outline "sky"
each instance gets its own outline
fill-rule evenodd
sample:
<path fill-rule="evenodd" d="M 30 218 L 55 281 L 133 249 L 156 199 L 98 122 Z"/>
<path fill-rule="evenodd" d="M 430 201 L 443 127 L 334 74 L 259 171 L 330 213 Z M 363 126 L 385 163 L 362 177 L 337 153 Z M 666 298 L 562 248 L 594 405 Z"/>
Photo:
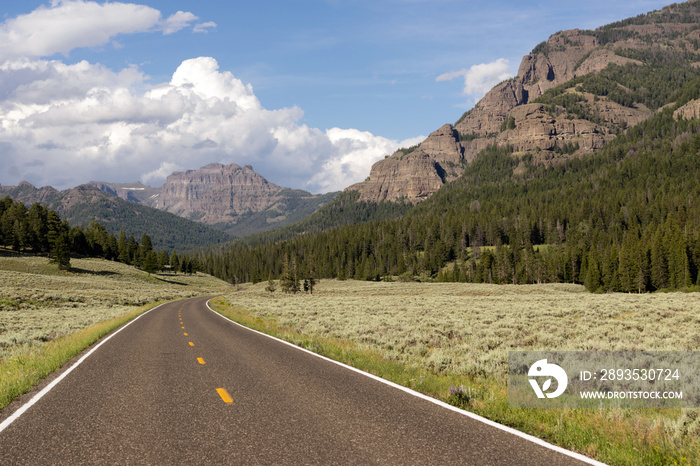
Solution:
<path fill-rule="evenodd" d="M 517 0 L 464 1 L 460 0 L 234 0 L 137 0 L 133 3 L 75 0 L 27 1 L 0 4 L 0 185 L 15 185 L 24 179 L 38 187 L 50 185 L 63 190 L 91 181 L 138 182 L 160 187 L 171 172 L 198 168 L 212 162 L 250 165 L 271 182 L 316 193 L 341 190 L 368 177 L 372 164 L 399 148 L 414 145 L 444 124 L 454 122 L 496 84 L 516 74 L 522 57 L 557 31 L 575 28 L 589 29 L 661 8 L 671 2 L 652 0 Z"/>

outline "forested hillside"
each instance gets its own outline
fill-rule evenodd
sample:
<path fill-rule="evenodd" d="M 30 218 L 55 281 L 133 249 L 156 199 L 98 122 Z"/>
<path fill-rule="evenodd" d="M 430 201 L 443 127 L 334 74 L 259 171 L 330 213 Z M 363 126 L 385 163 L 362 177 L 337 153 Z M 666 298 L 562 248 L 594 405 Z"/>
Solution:
<path fill-rule="evenodd" d="M 239 245 L 220 253 L 200 256 L 206 270 L 219 277 L 241 281 L 257 281 L 284 275 L 285 264 L 300 264 L 298 273 L 324 278 L 380 279 L 388 276 L 420 277 L 427 279 L 497 283 L 572 282 L 585 284 L 589 290 L 641 292 L 665 289 L 686 289 L 700 285 L 700 182 L 700 119 L 685 119 L 677 110 L 700 94 L 700 81 L 695 80 L 670 98 L 672 102 L 652 118 L 622 133 L 597 153 L 550 166 L 533 163 L 533 153 L 514 153 L 511 147 L 491 146 L 481 153 L 458 180 L 447 185 L 402 218 L 341 227 L 288 241 L 251 246 Z"/>
<path fill-rule="evenodd" d="M 104 192 L 94 186 L 82 185 L 72 189 L 61 191 L 48 187 L 38 189 L 27 182 L 15 187 L 0 187 L 0 196 L 7 196 L 28 206 L 38 203 L 53 210 L 72 225 L 86 227 L 92 222 L 99 222 L 111 235 L 116 235 L 123 230 L 126 234 L 139 238 L 145 234 L 151 236 L 154 247 L 158 250 L 190 250 L 209 245 L 222 243 L 232 239 L 229 235 L 213 228 L 157 209 L 127 201 Z"/>
<path fill-rule="evenodd" d="M 292 239 L 298 236 L 315 234 L 323 231 L 342 226 L 353 225 L 366 222 L 384 220 L 400 217 L 412 209 L 413 205 L 405 201 L 376 203 L 359 200 L 359 191 L 347 191 L 338 195 L 330 202 L 302 220 L 291 225 L 272 231 L 241 238 L 235 244 L 245 244 L 250 245 Z"/>
<path fill-rule="evenodd" d="M 178 256 L 174 250 L 171 255 L 167 250 L 154 248 L 151 238 L 148 234 L 143 234 L 139 241 L 122 231 L 116 236 L 108 232 L 102 224 L 92 221 L 85 227 L 79 225 L 71 227 L 67 220 L 62 220 L 57 212 L 39 203 L 35 203 L 28 209 L 23 203 L 6 196 L 0 200 L 0 246 L 11 248 L 15 251 L 47 255 L 62 269 L 69 270 L 71 257 L 77 256 L 103 258 L 136 266 L 150 273 L 168 268 L 172 270 L 192 273 L 198 269 L 198 264 L 186 256 Z"/>

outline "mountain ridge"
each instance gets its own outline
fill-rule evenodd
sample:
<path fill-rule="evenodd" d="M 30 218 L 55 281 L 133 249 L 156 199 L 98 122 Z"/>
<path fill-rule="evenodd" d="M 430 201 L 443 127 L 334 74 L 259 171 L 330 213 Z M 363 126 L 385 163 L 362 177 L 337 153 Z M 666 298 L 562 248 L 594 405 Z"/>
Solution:
<path fill-rule="evenodd" d="M 351 186 L 345 190 L 360 192 L 359 200 L 376 202 L 404 198 L 416 204 L 432 195 L 446 183 L 456 179 L 481 151 L 493 144 L 513 146 L 518 157 L 530 154 L 536 163 L 550 165 L 599 150 L 620 132 L 649 118 L 657 111 L 656 102 L 639 89 L 630 88 L 619 83 L 613 86 L 614 79 L 603 78 L 604 83 L 594 81 L 601 76 L 642 74 L 663 61 L 678 60 L 677 69 L 688 74 L 687 80 L 675 83 L 678 88 L 698 73 L 700 32 L 696 29 L 700 18 L 700 2 L 690 1 L 597 28 L 593 31 L 574 29 L 555 33 L 522 58 L 517 76 L 497 85 L 469 111 L 453 124 L 444 125 L 415 147 L 398 151 L 373 165 L 368 180 Z M 556 98 L 550 97 L 558 87 L 581 78 L 583 83 L 561 91 Z"/>

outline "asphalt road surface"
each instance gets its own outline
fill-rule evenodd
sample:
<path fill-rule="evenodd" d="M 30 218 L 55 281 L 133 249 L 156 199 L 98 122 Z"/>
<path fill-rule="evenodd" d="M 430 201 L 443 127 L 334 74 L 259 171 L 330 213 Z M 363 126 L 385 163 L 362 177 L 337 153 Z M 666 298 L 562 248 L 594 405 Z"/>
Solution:
<path fill-rule="evenodd" d="M 204 298 L 167 303 L 141 316 L 94 351 L 42 397 L 0 432 L 0 465 L 29 464 L 222 464 L 522 464 L 543 465 L 582 464 L 579 460 L 471 418 L 232 323 L 208 309 Z M 0 412 L 0 422 L 6 419 L 41 390 L 42 386 Z"/>

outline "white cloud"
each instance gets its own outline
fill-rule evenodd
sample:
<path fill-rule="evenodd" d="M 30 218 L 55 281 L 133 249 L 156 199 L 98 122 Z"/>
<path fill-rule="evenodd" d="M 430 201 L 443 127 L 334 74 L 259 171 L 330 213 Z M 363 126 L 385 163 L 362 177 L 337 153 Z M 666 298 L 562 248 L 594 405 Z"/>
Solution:
<path fill-rule="evenodd" d="M 464 81 L 463 93 L 478 99 L 482 97 L 497 84 L 513 76 L 507 59 L 501 58 L 494 62 L 474 65 L 467 69 L 445 73 L 437 77 L 435 81 L 450 81 L 456 78 L 462 77 Z"/>
<path fill-rule="evenodd" d="M 316 187 L 321 191 L 329 191 L 338 190 L 365 179 L 374 163 L 391 154 L 401 147 L 410 147 L 424 140 L 424 135 L 399 142 L 354 129 L 347 129 L 333 128 L 326 131 L 326 135 L 333 146 L 333 155 L 324 162 L 321 170 L 312 177 L 308 184 Z"/>
<path fill-rule="evenodd" d="M 372 164 L 401 146 L 416 143 L 391 140 L 356 130 L 335 128 L 325 131 L 300 124 L 303 113 L 298 107 L 268 110 L 261 105 L 252 88 L 227 71 L 220 71 L 215 58 L 202 57 L 184 61 L 174 72 L 169 82 L 149 86 L 148 78 L 133 67 L 114 72 L 102 66 L 83 62 L 68 66 L 59 61 L 23 60 L 0 64 L 0 184 L 15 184 L 24 178 L 38 186 L 50 185 L 63 189 L 95 179 L 111 181 L 132 181 L 138 179 L 154 185 L 162 183 L 168 174 L 177 169 L 194 169 L 212 162 L 250 164 L 271 181 L 281 185 L 308 189 L 317 192 L 341 189 L 366 177 Z"/>
<path fill-rule="evenodd" d="M 148 30 L 156 24 L 161 16 L 159 11 L 144 5 L 113 3 L 100 4 L 92 2 L 66 0 L 53 3 L 50 7 L 42 6 L 30 13 L 6 21 L 0 25 L 0 60 L 24 57 L 35 57 L 48 56 L 58 53 L 66 54 L 75 48 L 97 46 L 107 44 L 111 38 L 119 34 L 140 32 Z"/>
<path fill-rule="evenodd" d="M 172 34 L 190 26 L 188 25 L 193 22 L 200 19 L 192 13 L 188 12 L 178 11 L 163 21 L 161 25 L 164 35 Z"/>
<path fill-rule="evenodd" d="M 218 25 L 214 22 L 204 22 L 206 23 L 201 23 L 196 25 L 193 29 L 193 32 L 198 33 L 208 33 L 210 28 L 211 29 L 215 29 Z"/>
<path fill-rule="evenodd" d="M 0 184 L 11 185 L 25 179 L 39 186 L 49 185 L 63 189 L 93 180 L 132 181 L 139 179 L 150 184 L 160 185 L 173 170 L 194 169 L 213 162 L 250 164 L 274 183 L 318 192 L 341 189 L 366 177 L 372 164 L 401 146 L 411 145 L 419 141 L 399 142 L 352 129 L 333 128 L 325 131 L 302 124 L 303 111 L 297 107 L 268 110 L 261 105 L 250 84 L 244 83 L 228 71 L 221 71 L 215 58 L 201 57 L 182 61 L 168 82 L 154 83 L 134 65 L 115 72 L 105 66 L 84 61 L 69 65 L 60 60 L 39 59 L 59 53 L 67 54 L 76 47 L 98 46 L 110 43 L 120 46 L 113 38 L 119 34 L 159 31 L 166 35 L 191 26 L 198 19 L 194 14 L 180 11 L 163 20 L 160 11 L 142 5 L 72 0 L 54 0 L 51 4 L 0 24 Z M 195 24 L 193 32 L 205 32 L 217 26 L 214 22 Z"/>
<path fill-rule="evenodd" d="M 176 164 L 169 162 L 161 162 L 159 168 L 149 173 L 145 174 L 141 177 L 141 181 L 145 184 L 151 183 L 153 181 L 160 181 L 164 179 L 169 175 L 176 171 L 182 171 L 185 169 Z"/>
<path fill-rule="evenodd" d="M 166 36 L 187 27 L 199 18 L 192 13 L 179 11 L 164 20 L 159 10 L 143 5 L 116 2 L 100 4 L 94 1 L 74 0 L 56 0 L 49 6 L 41 6 L 30 13 L 9 19 L 0 25 L 0 61 L 13 59 L 51 56 L 58 53 L 66 55 L 75 48 L 101 46 L 109 43 L 116 35 L 150 31 L 160 29 Z"/>
<path fill-rule="evenodd" d="M 261 108 L 259 101 L 255 96 L 251 85 L 242 83 L 229 72 L 219 73 L 218 64 L 214 58 L 208 57 L 199 57 L 201 58 L 185 60 L 178 68 L 171 79 L 171 86 L 191 89 L 193 93 L 204 99 L 208 99 L 213 97 L 221 99 L 228 99 L 245 109 L 257 109 Z"/>

